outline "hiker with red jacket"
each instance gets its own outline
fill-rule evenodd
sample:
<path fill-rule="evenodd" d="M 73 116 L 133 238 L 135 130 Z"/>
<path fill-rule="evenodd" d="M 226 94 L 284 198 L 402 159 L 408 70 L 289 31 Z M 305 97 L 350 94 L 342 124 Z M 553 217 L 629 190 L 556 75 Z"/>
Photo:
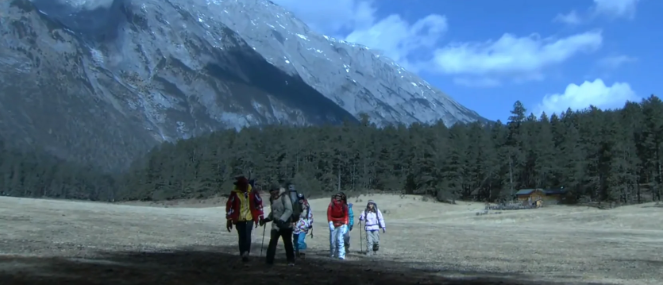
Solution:
<path fill-rule="evenodd" d="M 348 207 L 343 200 L 343 196 L 340 192 L 332 196 L 332 200 L 328 207 L 327 214 L 330 232 L 330 256 L 333 258 L 337 257 L 342 260 L 345 260 L 344 233 L 346 232 L 349 221 L 349 212 Z"/>
<path fill-rule="evenodd" d="M 232 190 L 226 203 L 226 217 L 227 223 L 226 227 L 229 233 L 234 225 L 238 234 L 238 239 L 240 255 L 243 262 L 247 262 L 251 247 L 251 234 L 253 227 L 253 223 L 257 227 L 260 221 L 264 220 L 262 200 L 257 190 L 253 188 L 247 178 L 243 176 L 239 176 L 234 183 L 234 189 Z"/>

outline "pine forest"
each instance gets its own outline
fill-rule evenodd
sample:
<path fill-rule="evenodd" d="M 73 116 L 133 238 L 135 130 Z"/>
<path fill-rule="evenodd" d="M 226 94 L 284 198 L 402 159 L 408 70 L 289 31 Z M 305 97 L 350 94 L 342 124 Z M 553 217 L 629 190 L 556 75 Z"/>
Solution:
<path fill-rule="evenodd" d="M 595 201 L 628 204 L 661 200 L 663 181 L 663 102 L 653 95 L 639 103 L 629 102 L 620 110 L 601 110 L 594 107 L 578 111 L 568 110 L 560 114 L 534 116 L 519 102 L 515 103 L 507 122 L 457 124 L 448 128 L 445 124 L 377 127 L 370 125 L 368 116 L 361 116 L 361 124 L 347 123 L 337 126 L 294 127 L 273 125 L 215 132 L 207 135 L 157 146 L 122 173 L 102 173 L 94 168 L 59 159 L 40 151 L 29 152 L 7 149 L 0 141 L 0 195 L 23 197 L 45 197 L 102 201 L 145 200 L 162 200 L 211 197 L 229 192 L 235 175 L 252 175 L 259 187 L 278 182 L 291 181 L 303 192 L 311 196 L 321 196 L 339 190 L 350 194 L 371 191 L 429 195 L 441 200 L 499 201 L 512 198 L 517 189 L 532 188 L 565 188 L 568 203 Z"/>

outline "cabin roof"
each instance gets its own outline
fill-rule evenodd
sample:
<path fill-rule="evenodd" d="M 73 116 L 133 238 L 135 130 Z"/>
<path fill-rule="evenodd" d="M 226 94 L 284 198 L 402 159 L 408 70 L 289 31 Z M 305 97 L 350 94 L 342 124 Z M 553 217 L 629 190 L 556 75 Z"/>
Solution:
<path fill-rule="evenodd" d="M 546 195 L 564 194 L 568 191 L 567 190 L 562 188 L 556 189 L 545 189 L 534 188 L 530 189 L 521 189 L 516 192 L 515 195 L 528 195 L 536 191 L 538 191 L 542 192 Z"/>
<path fill-rule="evenodd" d="M 559 194 L 561 195 L 566 193 L 567 191 L 566 189 L 560 188 L 558 189 L 547 189 L 544 191 L 546 195 L 552 195 Z"/>
<path fill-rule="evenodd" d="M 520 189 L 514 194 L 517 195 L 528 195 L 536 191 L 540 191 L 543 192 L 543 190 L 541 189 Z"/>

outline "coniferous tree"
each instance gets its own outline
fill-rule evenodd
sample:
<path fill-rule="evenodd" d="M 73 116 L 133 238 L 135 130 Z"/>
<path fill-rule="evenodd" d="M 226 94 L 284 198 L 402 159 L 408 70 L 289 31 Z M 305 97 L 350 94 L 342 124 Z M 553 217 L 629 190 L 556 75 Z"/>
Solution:
<path fill-rule="evenodd" d="M 519 102 L 515 103 L 508 122 L 477 122 L 446 127 L 442 122 L 431 124 L 394 125 L 379 128 L 363 113 L 358 124 L 347 121 L 339 125 L 296 127 L 273 125 L 216 132 L 190 139 L 164 143 L 139 158 L 123 173 L 105 173 L 91 167 L 70 162 L 48 154 L 44 149 L 15 150 L 0 142 L 0 195 L 108 201 L 131 200 L 157 200 L 203 198 L 227 193 L 231 189 L 234 176 L 250 174 L 262 188 L 272 183 L 294 182 L 305 194 L 324 195 L 340 189 L 349 193 L 368 190 L 433 195 L 443 202 L 458 199 L 497 201 L 512 199 L 515 191 L 524 188 L 563 188 L 570 191 L 566 201 L 587 201 L 617 203 L 638 203 L 661 199 L 663 192 L 663 101 L 653 95 L 639 103 L 629 102 L 621 110 L 601 110 L 592 106 L 583 110 L 568 110 L 559 114 L 527 115 L 525 107 Z"/>

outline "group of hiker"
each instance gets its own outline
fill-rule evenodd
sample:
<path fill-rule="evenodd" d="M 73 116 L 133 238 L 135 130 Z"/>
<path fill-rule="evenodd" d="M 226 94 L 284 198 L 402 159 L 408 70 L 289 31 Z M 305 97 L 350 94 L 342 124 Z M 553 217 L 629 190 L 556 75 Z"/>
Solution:
<path fill-rule="evenodd" d="M 230 233 L 234 225 L 238 235 L 239 252 L 242 262 L 248 262 L 251 249 L 251 232 L 254 227 L 263 226 L 266 232 L 266 224 L 271 222 L 270 237 L 266 254 L 266 264 L 273 265 L 278 241 L 282 239 L 285 250 L 288 265 L 293 266 L 296 258 L 305 258 L 307 246 L 305 237 L 309 234 L 313 238 L 313 213 L 307 199 L 302 193 L 298 193 L 293 183 L 285 183 L 284 188 L 279 184 L 274 184 L 269 187 L 269 194 L 270 212 L 265 218 L 263 210 L 263 201 L 255 186 L 254 180 L 250 180 L 243 176 L 239 176 L 234 183 L 234 188 L 229 195 L 226 205 L 226 228 Z M 350 248 L 350 232 L 353 228 L 354 222 L 354 214 L 351 203 L 347 203 L 347 197 L 342 191 L 333 195 L 327 210 L 327 217 L 330 234 L 330 257 L 344 260 Z M 359 217 L 360 223 L 364 222 L 368 249 L 367 255 L 375 255 L 379 249 L 379 231 L 386 232 L 386 227 L 383 215 L 373 200 L 369 200 L 366 207 Z"/>

